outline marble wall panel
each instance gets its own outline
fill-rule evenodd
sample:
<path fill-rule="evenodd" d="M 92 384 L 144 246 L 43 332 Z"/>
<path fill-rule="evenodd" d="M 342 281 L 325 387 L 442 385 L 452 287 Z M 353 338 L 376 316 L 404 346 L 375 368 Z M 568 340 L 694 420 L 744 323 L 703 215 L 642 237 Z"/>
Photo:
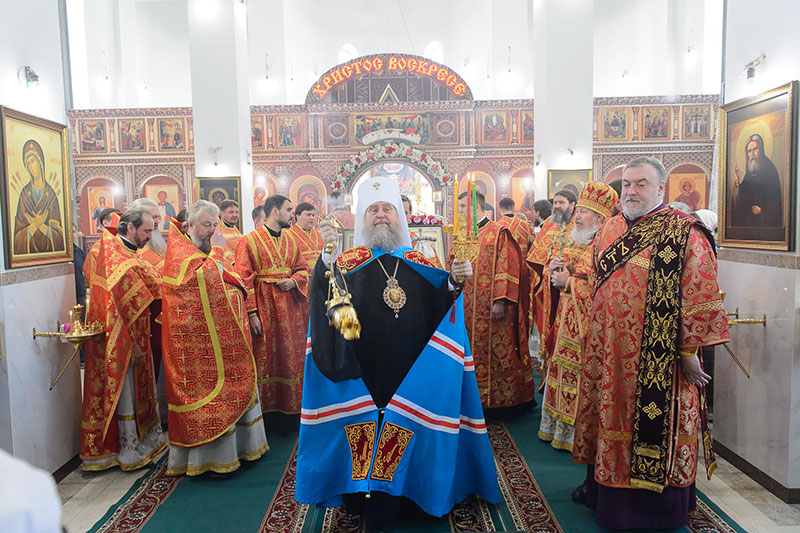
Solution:
<path fill-rule="evenodd" d="M 50 472 L 57 470 L 77 454 L 79 438 L 81 399 L 79 360 L 75 359 L 52 391 L 47 389 L 72 352 L 71 346 L 56 339 L 41 338 L 33 339 L 32 328 L 42 331 L 53 331 L 57 320 L 67 321 L 69 310 L 75 301 L 73 274 L 14 284 L 0 287 L 3 305 L 3 331 L 5 339 L 4 355 L 8 366 L 8 386 L 11 415 L 11 433 L 14 455 Z"/>
<path fill-rule="evenodd" d="M 4 340 L 0 334 L 0 447 L 9 453 L 13 453 L 13 443 L 11 431 L 11 415 L 8 374 L 8 360 L 6 348 Z M 2 304 L 2 296 L 0 293 L 0 324 L 4 323 L 4 307 Z"/>
<path fill-rule="evenodd" d="M 725 261 L 719 261 L 719 287 L 727 293 L 725 308 L 730 311 L 739 308 L 740 318 L 760 318 L 766 312 L 768 325 L 734 325 L 731 330 L 731 346 L 745 367 L 750 367 L 751 379 L 746 378 L 724 349 L 717 349 L 715 367 L 714 438 L 744 459 L 783 485 L 791 488 L 799 486 L 789 484 L 789 466 L 790 444 L 794 444 L 790 432 L 793 378 L 795 359 L 797 270 Z"/>

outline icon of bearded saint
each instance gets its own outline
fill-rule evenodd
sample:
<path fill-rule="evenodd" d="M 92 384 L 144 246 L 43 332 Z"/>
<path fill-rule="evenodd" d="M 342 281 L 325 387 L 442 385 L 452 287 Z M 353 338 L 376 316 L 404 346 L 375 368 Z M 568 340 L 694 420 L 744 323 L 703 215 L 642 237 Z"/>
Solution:
<path fill-rule="evenodd" d="M 35 140 L 28 140 L 23 147 L 22 153 L 23 163 L 30 177 L 30 182 L 22 188 L 17 206 L 14 228 L 14 240 L 13 249 L 15 254 L 20 255 L 39 253 L 65 251 L 65 245 L 58 197 L 45 178 L 45 159 L 41 146 Z"/>
<path fill-rule="evenodd" d="M 760 134 L 753 134 L 745 144 L 746 158 L 746 172 L 738 187 L 738 193 L 734 204 L 731 225 L 749 227 L 781 227 L 783 223 L 782 194 L 780 178 L 777 169 L 774 164 L 764 152 L 764 142 Z M 740 171 L 738 165 L 734 168 L 738 182 Z"/>

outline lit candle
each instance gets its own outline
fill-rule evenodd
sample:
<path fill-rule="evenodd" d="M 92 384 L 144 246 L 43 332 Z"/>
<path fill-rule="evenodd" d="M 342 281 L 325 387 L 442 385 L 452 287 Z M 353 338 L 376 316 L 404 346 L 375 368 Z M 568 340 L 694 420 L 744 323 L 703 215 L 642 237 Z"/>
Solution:
<path fill-rule="evenodd" d="M 458 192 L 459 188 L 458 183 L 458 177 L 456 173 L 454 181 L 454 207 L 453 230 L 453 235 L 455 236 L 458 229 Z"/>
<path fill-rule="evenodd" d="M 468 239 L 471 231 L 472 223 L 472 199 L 470 191 L 470 177 L 468 174 L 466 181 L 467 188 L 466 189 L 466 195 L 467 203 L 466 201 L 467 212 L 466 214 L 467 218 L 466 220 L 467 222 L 464 234 L 464 237 Z"/>
<path fill-rule="evenodd" d="M 473 174 L 471 185 L 472 206 L 473 236 L 475 238 L 477 238 L 478 234 L 477 205 L 476 186 Z"/>

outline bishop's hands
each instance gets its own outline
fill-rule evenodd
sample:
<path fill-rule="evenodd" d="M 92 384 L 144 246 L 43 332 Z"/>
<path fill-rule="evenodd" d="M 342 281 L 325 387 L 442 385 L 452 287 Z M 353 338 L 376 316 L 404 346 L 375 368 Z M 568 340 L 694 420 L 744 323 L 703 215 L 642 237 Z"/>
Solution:
<path fill-rule="evenodd" d="M 328 248 L 329 245 L 334 248 L 338 242 L 338 234 L 332 222 L 329 218 L 323 217 L 319 221 L 319 231 L 324 244 L 324 248 Z"/>
<path fill-rule="evenodd" d="M 552 259 L 548 265 L 551 277 L 551 284 L 558 289 L 562 289 L 565 287 L 570 274 L 561 259 L 557 257 Z"/>
<path fill-rule="evenodd" d="M 690 356 L 684 354 L 680 354 L 680 361 L 682 370 L 687 382 L 698 387 L 702 387 L 708 384 L 711 380 L 711 376 L 705 373 L 702 368 L 699 357 L 695 354 Z"/>
<path fill-rule="evenodd" d="M 465 260 L 454 259 L 451 266 L 450 276 L 452 285 L 459 286 L 464 284 L 473 274 L 472 266 L 470 262 Z"/>

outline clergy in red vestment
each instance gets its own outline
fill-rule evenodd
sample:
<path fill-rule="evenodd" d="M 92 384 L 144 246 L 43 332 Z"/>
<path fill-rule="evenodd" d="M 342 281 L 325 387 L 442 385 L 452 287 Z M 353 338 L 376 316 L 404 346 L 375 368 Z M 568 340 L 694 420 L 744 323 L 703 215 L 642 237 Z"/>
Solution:
<path fill-rule="evenodd" d="M 543 370 L 544 396 L 539 437 L 558 449 L 572 450 L 578 391 L 580 387 L 583 342 L 586 334 L 593 293 L 589 283 L 592 266 L 592 251 L 591 244 L 597 232 L 611 213 L 611 209 L 619 201 L 615 191 L 603 183 L 591 181 L 583 186 L 575 209 L 574 224 L 570 237 L 574 244 L 570 249 L 569 255 L 578 256 L 573 261 L 555 257 L 550 263 L 556 266 L 550 273 L 550 281 L 553 289 L 559 293 L 558 304 L 555 313 L 556 318 L 550 335 L 553 339 L 552 348 Z"/>
<path fill-rule="evenodd" d="M 584 350 L 583 372 L 575 430 L 573 459 L 589 466 L 585 495 L 586 504 L 595 508 L 598 526 L 615 529 L 670 529 L 684 526 L 695 503 L 694 485 L 698 459 L 698 436 L 702 431 L 707 473 L 715 468 L 705 413 L 704 388 L 710 377 L 704 373 L 697 349 L 724 342 L 729 338 L 727 320 L 718 289 L 716 255 L 712 236 L 699 221 L 663 205 L 667 174 L 661 161 L 648 157 L 638 157 L 623 169 L 622 213 L 608 220 L 594 239 L 592 282 L 595 292 Z"/>
<path fill-rule="evenodd" d="M 240 468 L 240 459 L 251 461 L 260 458 L 268 449 L 256 384 L 256 373 L 246 309 L 246 288 L 241 278 L 229 269 L 222 255 L 227 240 L 217 231 L 219 208 L 211 202 L 200 200 L 186 210 L 186 235 L 174 223 L 170 225 L 169 244 L 163 278 L 164 360 L 169 408 L 169 435 L 170 447 L 167 475 L 199 475 L 207 471 L 225 474 Z"/>
<path fill-rule="evenodd" d="M 257 369 L 262 411 L 295 415 L 300 412 L 301 404 L 303 371 L 308 324 L 303 318 L 307 308 L 309 274 L 308 266 L 293 238 L 282 232 L 288 228 L 292 210 L 291 202 L 283 196 L 273 195 L 265 201 L 266 224 L 249 233 L 238 243 L 236 257 L 236 271 L 243 279 L 248 290 L 247 307 L 250 327 L 253 335 L 253 348 Z"/>
<path fill-rule="evenodd" d="M 570 190 L 559 190 L 553 197 L 552 215 L 545 221 L 528 254 L 526 260 L 531 272 L 531 291 L 529 315 L 536 325 L 541 339 L 540 357 L 546 361 L 548 354 L 548 339 L 552 345 L 551 329 L 555 321 L 555 312 L 558 302 L 558 291 L 553 291 L 550 279 L 551 270 L 556 266 L 550 262 L 555 258 L 559 258 L 569 268 L 579 255 L 570 253 L 574 244 L 569 235 L 574 225 L 573 218 L 577 198 Z"/>
<path fill-rule="evenodd" d="M 500 199 L 499 206 L 501 216 L 497 222 L 501 225 L 508 228 L 514 238 L 517 242 L 524 257 L 526 257 L 530 246 L 530 241 L 533 234 L 529 223 L 521 218 L 515 216 L 515 203 L 512 198 L 507 197 Z"/>
<path fill-rule="evenodd" d="M 101 248 L 102 236 L 101 239 L 95 242 L 91 248 L 87 252 L 83 267 L 84 276 L 86 284 L 87 290 L 90 290 L 96 266 L 97 260 Z M 121 212 L 113 208 L 107 208 L 102 211 L 98 217 L 103 229 L 108 229 L 115 237 Z"/>
<path fill-rule="evenodd" d="M 520 307 L 520 295 L 528 288 L 521 285 L 521 271 L 525 266 L 518 245 L 507 229 L 488 219 L 485 213 L 485 196 L 477 191 L 478 249 L 477 257 L 473 262 L 474 276 L 467 281 L 464 287 L 464 303 L 465 321 L 475 362 L 475 370 L 482 404 L 485 409 L 517 407 L 496 412 L 501 415 L 522 411 L 533 405 L 534 386 L 528 344 L 528 336 L 523 315 L 526 311 Z M 467 216 L 467 192 L 459 196 L 459 216 Z"/>
<path fill-rule="evenodd" d="M 221 202 L 219 206 L 220 211 L 218 231 L 226 240 L 226 245 L 224 251 L 224 258 L 229 262 L 230 266 L 234 266 L 237 245 L 243 236 L 238 227 L 239 221 L 239 204 L 234 200 L 226 199 Z"/>
<path fill-rule="evenodd" d="M 317 213 L 315 208 L 311 203 L 305 202 L 301 202 L 295 209 L 295 213 L 296 223 L 289 228 L 285 230 L 285 234 L 291 237 L 295 242 L 300 254 L 309 266 L 308 271 L 312 271 L 323 249 L 323 242 L 319 231 L 316 227 L 317 217 Z"/>
<path fill-rule="evenodd" d="M 104 470 L 118 465 L 124 470 L 133 470 L 147 465 L 166 445 L 159 420 L 150 341 L 150 318 L 152 305 L 160 302 L 160 282 L 152 268 L 136 252 L 146 245 L 154 229 L 153 217 L 142 207 L 127 210 L 120 219 L 116 236 L 104 228 L 94 272 L 87 318 L 88 323 L 98 321 L 104 324 L 107 336 L 89 340 L 86 348 L 84 398 L 81 428 L 80 456 L 85 470 Z"/>
<path fill-rule="evenodd" d="M 151 238 L 145 247 L 139 250 L 139 254 L 149 263 L 153 266 L 160 276 L 164 268 L 164 261 L 167 245 L 167 241 L 158 229 L 161 225 L 162 220 L 161 213 L 157 203 L 151 199 L 142 197 L 137 199 L 131 204 L 131 208 L 141 207 L 147 210 L 153 216 L 156 230 L 152 233 Z"/>

